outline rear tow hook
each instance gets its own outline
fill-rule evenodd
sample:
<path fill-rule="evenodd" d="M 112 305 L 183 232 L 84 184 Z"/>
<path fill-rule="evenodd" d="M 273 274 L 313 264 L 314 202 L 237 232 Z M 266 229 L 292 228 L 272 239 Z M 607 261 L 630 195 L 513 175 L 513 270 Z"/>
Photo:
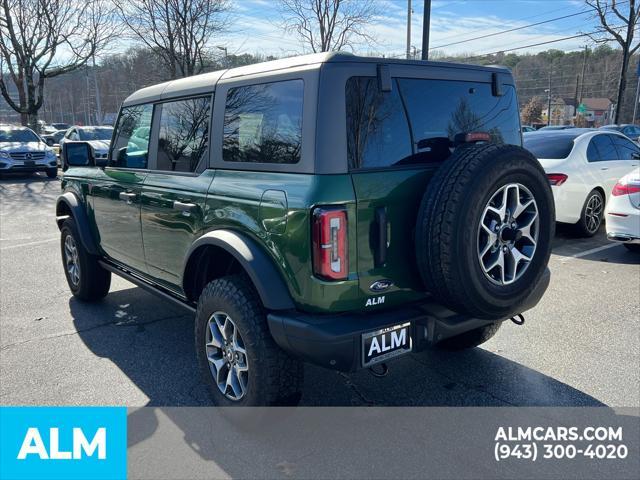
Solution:
<path fill-rule="evenodd" d="M 386 363 L 379 363 L 381 364 L 374 365 L 368 368 L 369 372 L 375 377 L 380 378 L 385 377 L 389 373 L 389 369 Z"/>
<path fill-rule="evenodd" d="M 518 325 L 522 325 L 525 323 L 525 319 L 524 317 L 521 313 L 516 315 L 510 319 L 514 324 Z"/>

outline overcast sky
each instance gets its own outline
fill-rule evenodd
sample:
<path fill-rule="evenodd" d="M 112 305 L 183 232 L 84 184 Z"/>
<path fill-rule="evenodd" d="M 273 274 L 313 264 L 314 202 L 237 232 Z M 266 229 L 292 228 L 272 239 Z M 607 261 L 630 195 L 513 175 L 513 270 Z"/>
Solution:
<path fill-rule="evenodd" d="M 466 53 L 475 55 L 557 39 L 593 30 L 597 22 L 581 0 L 434 0 L 432 4 L 431 27 L 431 47 L 447 54 Z M 220 42 L 229 46 L 229 53 L 257 53 L 283 55 L 301 53 L 302 45 L 294 36 L 285 34 L 280 27 L 276 0 L 233 0 L 232 31 Z M 370 29 L 380 43 L 372 47 L 358 46 L 356 53 L 376 52 L 400 56 L 405 51 L 406 37 L 407 0 L 377 0 L 382 13 Z M 530 24 L 580 12 L 586 13 L 561 20 L 517 31 L 449 46 L 444 45 Z M 413 0 L 412 45 L 421 48 L 422 12 L 423 0 Z M 584 37 L 520 50 L 516 52 L 534 52 L 555 48 L 566 50 L 579 49 L 589 39 Z"/>

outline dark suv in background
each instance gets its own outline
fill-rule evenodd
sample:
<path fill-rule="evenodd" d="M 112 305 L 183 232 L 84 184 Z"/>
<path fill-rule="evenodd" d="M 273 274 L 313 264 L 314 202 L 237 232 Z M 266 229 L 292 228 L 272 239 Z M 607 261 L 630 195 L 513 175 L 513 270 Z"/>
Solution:
<path fill-rule="evenodd" d="M 96 301 L 108 294 L 112 272 L 195 312 L 195 347 L 204 378 L 217 405 L 270 405 L 295 403 L 300 398 L 304 361 L 344 371 L 381 365 L 392 358 L 436 344 L 453 349 L 474 347 L 492 336 L 503 321 L 533 307 L 541 297 L 550 281 L 547 266 L 554 226 L 553 200 L 546 176 L 536 159 L 521 147 L 520 123 L 513 78 L 507 69 L 431 62 L 362 58 L 340 53 L 297 57 L 196 76 L 142 89 L 124 100 L 117 122 L 106 167 L 96 167 L 90 144 L 67 141 L 64 154 L 65 172 L 56 210 L 65 272 L 72 293 L 82 300 Z"/>

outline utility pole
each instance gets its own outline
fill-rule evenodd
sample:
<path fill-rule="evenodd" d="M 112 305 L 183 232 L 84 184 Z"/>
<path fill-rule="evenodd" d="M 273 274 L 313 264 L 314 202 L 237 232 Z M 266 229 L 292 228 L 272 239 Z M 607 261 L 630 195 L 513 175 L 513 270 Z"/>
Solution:
<path fill-rule="evenodd" d="M 547 120 L 547 126 L 551 125 L 550 124 L 551 116 L 551 86 L 552 66 L 552 62 L 549 69 L 548 82 L 548 89 L 546 90 L 548 94 L 548 101 Z"/>
<path fill-rule="evenodd" d="M 406 58 L 409 59 L 411 58 L 411 31 L 412 9 L 412 0 L 408 0 L 407 13 L 407 28 L 406 51 Z"/>
<path fill-rule="evenodd" d="M 579 98 L 579 104 L 583 103 L 582 102 L 584 90 L 584 79 L 585 75 L 586 63 L 588 51 L 588 47 L 586 44 L 585 46 L 583 58 L 583 61 L 581 77 L 581 82 Z"/>
<path fill-rule="evenodd" d="M 639 61 L 636 72 L 638 77 L 637 84 L 635 99 L 633 113 L 632 123 L 635 124 L 636 120 L 637 111 L 638 107 L 638 103 L 640 99 L 640 61 Z"/>
<path fill-rule="evenodd" d="M 96 110 L 97 108 L 96 117 L 96 124 L 101 125 L 103 121 L 103 117 L 102 112 L 100 95 L 98 82 L 97 77 L 97 72 L 95 59 L 95 55 L 93 55 L 93 76 L 95 89 L 96 101 Z"/>
<path fill-rule="evenodd" d="M 431 0 L 424 0 L 423 24 L 422 41 L 422 49 L 421 60 L 428 60 L 429 42 L 430 24 L 430 20 Z"/>

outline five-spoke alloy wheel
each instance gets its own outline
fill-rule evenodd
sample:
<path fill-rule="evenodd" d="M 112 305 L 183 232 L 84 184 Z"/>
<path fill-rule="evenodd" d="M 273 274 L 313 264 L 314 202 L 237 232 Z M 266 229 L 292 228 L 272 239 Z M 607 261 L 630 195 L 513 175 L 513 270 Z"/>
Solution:
<path fill-rule="evenodd" d="M 207 358 L 210 364 L 211 373 L 221 393 L 230 400 L 237 401 L 244 397 L 247 390 L 249 369 L 247 353 L 241 336 L 233 320 L 225 312 L 217 311 L 209 319 L 205 346 Z"/>
<path fill-rule="evenodd" d="M 538 239 L 538 209 L 537 204 L 530 190 L 520 183 L 510 183 L 501 187 L 493 194 L 483 210 L 479 224 L 477 240 L 477 247 L 478 259 L 483 271 L 489 280 L 498 285 L 508 285 L 518 280 L 527 269 L 535 253 Z"/>
<path fill-rule="evenodd" d="M 73 286 L 77 287 L 80 282 L 80 264 L 78 254 L 78 249 L 72 235 L 67 235 L 64 241 L 64 260 L 69 279 Z"/>

